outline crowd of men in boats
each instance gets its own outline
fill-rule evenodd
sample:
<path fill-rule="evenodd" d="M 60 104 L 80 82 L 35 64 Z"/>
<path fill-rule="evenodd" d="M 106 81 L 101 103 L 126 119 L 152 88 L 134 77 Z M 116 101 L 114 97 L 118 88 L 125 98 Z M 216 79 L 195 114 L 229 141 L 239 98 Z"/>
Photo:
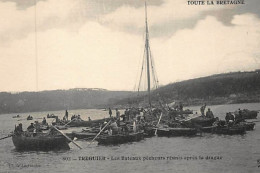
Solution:
<path fill-rule="evenodd" d="M 36 122 L 30 124 L 27 128 L 27 132 L 32 132 L 36 133 L 38 132 L 42 132 L 41 125 L 38 121 L 34 121 Z M 15 131 L 13 132 L 19 133 L 23 132 L 22 122 L 21 124 L 20 122 L 18 126 L 15 126 Z M 45 123 L 46 123 L 46 119 L 44 117 L 43 123 L 45 119 Z"/>
<path fill-rule="evenodd" d="M 117 107 L 115 110 L 115 116 L 113 116 L 113 112 L 111 108 L 108 109 L 109 118 L 106 121 L 105 119 L 103 124 L 99 124 L 100 130 L 107 125 L 105 131 L 110 135 L 121 133 L 136 132 L 143 127 L 149 123 L 155 125 L 158 121 L 165 110 L 157 108 L 151 109 L 137 108 L 133 107 L 125 109 L 122 115 Z M 180 122 L 185 119 L 186 114 L 183 108 L 182 102 L 176 106 L 172 107 L 168 106 L 166 109 L 168 116 L 164 116 L 164 118 L 160 121 L 165 122 Z M 226 113 L 225 119 L 225 123 L 229 126 L 240 123 L 245 120 L 242 115 L 242 111 L 238 108 L 238 114 L 234 114 L 230 112 Z M 217 117 L 215 118 L 213 113 L 209 107 L 205 114 L 205 110 L 207 105 L 205 104 L 200 107 L 201 118 L 205 118 L 212 119 L 215 121 L 213 125 L 219 125 L 224 122 Z M 67 109 L 63 118 L 59 120 L 58 116 L 55 116 L 56 124 L 57 125 L 61 124 L 62 125 L 72 121 L 83 121 L 79 115 L 72 115 L 69 121 L 69 115 Z M 45 116 L 40 124 L 38 121 L 31 123 L 27 130 L 29 132 L 41 132 L 41 125 L 48 125 Z M 15 132 L 23 132 L 22 125 L 21 123 L 15 128 Z M 92 121 L 89 116 L 87 121 Z M 111 123 L 107 126 L 108 121 Z"/>

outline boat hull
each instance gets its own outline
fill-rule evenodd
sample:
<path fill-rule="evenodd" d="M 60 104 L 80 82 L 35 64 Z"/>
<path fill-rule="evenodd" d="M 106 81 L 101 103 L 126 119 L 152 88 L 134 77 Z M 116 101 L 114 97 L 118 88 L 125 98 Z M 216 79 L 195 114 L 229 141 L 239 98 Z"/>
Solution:
<path fill-rule="evenodd" d="M 241 122 L 235 126 L 240 127 L 244 127 L 246 131 L 250 131 L 254 130 L 255 124 L 256 123 L 250 122 Z"/>
<path fill-rule="evenodd" d="M 149 138 L 155 136 L 155 134 L 156 128 L 148 128 L 144 129 L 144 136 L 145 138 Z"/>
<path fill-rule="evenodd" d="M 243 110 L 241 112 L 243 119 L 257 119 L 258 111 Z M 238 116 L 239 114 L 238 110 L 237 112 L 236 110 L 235 115 Z"/>
<path fill-rule="evenodd" d="M 212 126 L 215 121 L 215 118 L 211 118 L 203 117 L 199 116 L 201 117 L 198 117 L 191 119 L 191 122 L 194 124 L 196 124 L 203 127 L 207 127 Z"/>
<path fill-rule="evenodd" d="M 205 133 L 213 133 L 216 128 L 216 126 L 211 126 L 207 127 L 204 127 L 200 128 L 201 131 Z"/>
<path fill-rule="evenodd" d="M 157 131 L 157 135 L 160 137 L 167 136 L 165 137 L 178 136 L 193 136 L 197 134 L 197 130 L 194 128 L 159 128 Z"/>
<path fill-rule="evenodd" d="M 239 135 L 239 134 L 241 135 L 246 133 L 246 128 L 244 127 L 236 128 L 232 127 L 228 128 L 230 127 L 219 127 L 215 129 L 214 132 L 214 133 L 218 134 L 231 135 Z"/>
<path fill-rule="evenodd" d="M 109 118 L 104 118 L 106 119 L 102 119 L 87 121 L 73 121 L 69 123 L 69 126 L 72 127 L 93 127 L 98 126 L 101 124 L 99 123 L 104 123 L 106 120 L 107 122 L 111 119 Z"/>
<path fill-rule="evenodd" d="M 74 137 L 78 138 L 76 139 L 81 139 L 88 140 L 92 139 L 98 134 L 96 133 L 82 132 L 73 132 Z"/>
<path fill-rule="evenodd" d="M 39 150 L 43 151 L 54 150 L 66 150 L 70 149 L 68 142 L 66 138 L 62 136 L 52 136 L 48 135 L 44 136 L 40 135 L 40 136 L 35 135 L 37 136 L 30 135 L 32 136 L 17 135 L 13 135 L 12 138 L 13 143 L 17 151 L 18 150 Z"/>
<path fill-rule="evenodd" d="M 258 112 L 256 111 L 248 111 L 250 112 L 246 112 L 242 113 L 242 115 L 244 118 L 245 119 L 256 119 L 257 117 Z"/>
<path fill-rule="evenodd" d="M 137 142 L 144 139 L 144 135 L 143 132 L 138 132 L 140 133 L 131 133 L 127 135 L 120 134 L 116 135 L 108 136 L 102 136 L 96 139 L 97 140 L 99 145 L 113 145 L 126 143 L 133 142 Z"/>

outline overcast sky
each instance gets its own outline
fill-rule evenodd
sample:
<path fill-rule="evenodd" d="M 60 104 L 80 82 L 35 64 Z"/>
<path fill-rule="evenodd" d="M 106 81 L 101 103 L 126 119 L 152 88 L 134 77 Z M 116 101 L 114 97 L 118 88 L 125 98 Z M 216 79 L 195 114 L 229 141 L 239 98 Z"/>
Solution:
<path fill-rule="evenodd" d="M 66 89 L 71 88 L 102 88 L 112 90 L 133 90 L 137 77 L 140 72 L 144 46 L 144 0 L 36 0 L 36 20 L 38 60 L 38 90 Z M 148 18 L 151 48 L 160 84 L 164 85 L 173 82 L 225 72 L 254 70 L 260 68 L 260 0 L 245 0 L 246 5 L 236 5 L 188 6 L 186 0 L 148 0 Z M 0 60 L 1 64 L 0 71 L 0 91 L 37 91 L 36 83 L 35 4 L 34 0 L 0 0 Z"/>

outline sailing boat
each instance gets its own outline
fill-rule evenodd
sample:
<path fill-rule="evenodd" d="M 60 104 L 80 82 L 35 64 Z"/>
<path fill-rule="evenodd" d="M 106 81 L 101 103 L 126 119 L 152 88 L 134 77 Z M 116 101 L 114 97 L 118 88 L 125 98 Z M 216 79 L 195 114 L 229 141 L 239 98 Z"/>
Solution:
<path fill-rule="evenodd" d="M 150 47 L 149 37 L 149 33 L 147 15 L 147 6 L 145 1 L 145 41 L 144 54 L 142 64 L 141 72 L 139 81 L 138 86 L 138 96 L 140 91 L 142 78 L 145 70 L 146 70 L 146 74 L 147 86 L 146 84 L 147 90 L 148 101 L 147 102 L 150 109 L 152 108 L 151 93 L 153 88 L 154 89 L 156 89 L 159 87 L 159 83 L 157 75 L 153 58 Z M 153 87 L 151 85 L 153 81 L 154 87 L 152 88 Z"/>
<path fill-rule="evenodd" d="M 104 135 L 97 138 L 98 144 L 103 145 L 118 144 L 130 142 L 136 142 L 141 140 L 145 137 L 143 136 L 149 137 L 154 136 L 155 128 L 146 126 L 143 127 L 144 131 L 145 132 L 141 131 L 137 132 L 136 128 L 135 120 L 132 116 L 133 114 L 135 118 L 135 116 L 140 113 L 139 110 L 140 109 L 132 108 L 130 110 L 125 112 L 126 116 L 128 116 L 127 120 L 131 120 L 127 123 L 132 123 L 133 121 L 133 128 L 132 132 L 129 132 L 126 123 L 124 129 L 126 130 L 121 134 L 117 132 L 115 134 L 109 135 Z M 148 100 L 148 104 L 151 111 L 152 106 L 151 101 L 151 81 L 150 72 L 152 69 L 153 78 L 156 84 L 158 84 L 158 82 L 154 68 L 154 63 L 151 54 L 150 46 L 149 41 L 149 35 L 147 17 L 147 7 L 145 2 L 145 46 L 143 60 L 141 74 L 138 87 L 138 92 L 139 92 L 144 68 L 145 70 L 146 68 L 147 76 L 147 84 Z M 157 89 L 158 85 L 156 85 Z"/>
<path fill-rule="evenodd" d="M 148 122 L 158 121 L 157 124 L 158 125 L 162 117 L 162 109 L 152 109 L 154 108 L 152 104 L 151 97 L 151 84 L 153 81 L 154 87 L 153 89 L 157 89 L 159 87 L 159 83 L 157 75 L 153 58 L 151 51 L 149 39 L 149 33 L 147 15 L 147 6 L 145 1 L 145 43 L 143 60 L 140 78 L 138 86 L 138 92 L 139 94 L 141 82 L 144 69 L 146 69 L 147 85 L 148 106 L 148 110 L 145 114 L 145 121 Z M 151 137 L 155 135 L 157 131 L 157 130 L 153 124 L 151 123 L 152 124 L 147 124 L 143 126 L 144 132 L 146 137 Z M 162 106 L 161 102 L 159 106 Z"/>
<path fill-rule="evenodd" d="M 147 88 L 148 102 L 149 108 L 147 113 L 146 120 L 148 122 L 152 122 L 156 120 L 157 124 L 156 128 L 152 126 L 144 126 L 144 130 L 146 134 L 147 137 L 150 137 L 156 134 L 159 136 L 192 136 L 196 134 L 197 130 L 194 128 L 172 128 L 166 127 L 168 128 L 160 127 L 158 128 L 160 122 L 162 118 L 166 118 L 166 121 L 169 116 L 167 115 L 169 114 L 168 110 L 164 108 L 163 104 L 160 101 L 160 96 L 158 92 L 157 96 L 159 103 L 160 108 L 154 108 L 151 101 L 151 80 L 153 80 L 155 86 L 154 89 L 156 89 L 159 87 L 159 83 L 155 69 L 152 55 L 150 47 L 149 36 L 148 24 L 147 17 L 147 7 L 145 2 L 145 45 L 144 54 L 141 73 L 138 89 L 138 91 L 139 91 L 143 70 L 146 69 L 147 81 Z"/>

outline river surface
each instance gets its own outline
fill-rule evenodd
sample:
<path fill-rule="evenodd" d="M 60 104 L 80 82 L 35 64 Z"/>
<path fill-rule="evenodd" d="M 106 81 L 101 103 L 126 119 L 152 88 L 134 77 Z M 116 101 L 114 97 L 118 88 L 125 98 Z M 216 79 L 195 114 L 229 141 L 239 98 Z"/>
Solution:
<path fill-rule="evenodd" d="M 212 173 L 225 172 L 239 173 L 250 172 L 260 172 L 260 163 L 256 163 L 260 158 L 260 122 L 256 122 L 256 126 L 254 131 L 249 131 L 244 135 L 238 135 L 230 136 L 226 135 L 204 134 L 193 137 L 174 137 L 170 138 L 164 137 L 159 137 L 147 138 L 143 141 L 113 146 L 98 146 L 97 142 L 91 143 L 87 141 L 75 140 L 83 149 L 79 149 L 70 142 L 71 149 L 66 151 L 59 151 L 39 152 L 35 151 L 27 152 L 16 152 L 11 137 L 0 141 L 0 172 L 40 172 L 44 173 L 48 172 L 52 173 L 65 172 L 88 172 L 92 173 L 103 172 L 109 173 L 134 172 L 145 172 L 149 173 L 170 172 L 189 172 L 208 172 Z M 22 123 L 25 130 L 30 123 L 45 116 L 49 113 L 53 113 L 60 117 L 64 116 L 65 111 L 53 111 L 48 112 L 20 113 L 21 118 L 12 118 L 15 114 L 6 114 L 0 115 L 0 137 L 4 137 L 11 131 L 13 131 L 15 124 Z M 225 113 L 234 111 L 239 108 L 243 109 L 256 110 L 260 110 L 260 103 L 252 103 L 248 104 L 215 105 L 210 107 L 214 114 L 224 120 Z M 96 119 L 108 117 L 108 112 L 103 110 L 84 109 L 80 110 L 69 110 L 69 117 L 74 114 L 80 114 L 83 120 L 87 120 L 87 118 Z M 29 114 L 33 116 L 35 120 L 29 121 L 25 120 Z M 81 131 L 83 128 L 72 128 L 68 131 Z M 199 107 L 188 107 L 191 109 L 199 112 Z M 54 119 L 47 119 L 49 124 Z M 89 157 L 95 157 L 94 160 L 89 160 Z M 99 156 L 101 160 L 97 160 L 95 156 Z M 253 122 L 258 120 L 249 120 Z"/>

